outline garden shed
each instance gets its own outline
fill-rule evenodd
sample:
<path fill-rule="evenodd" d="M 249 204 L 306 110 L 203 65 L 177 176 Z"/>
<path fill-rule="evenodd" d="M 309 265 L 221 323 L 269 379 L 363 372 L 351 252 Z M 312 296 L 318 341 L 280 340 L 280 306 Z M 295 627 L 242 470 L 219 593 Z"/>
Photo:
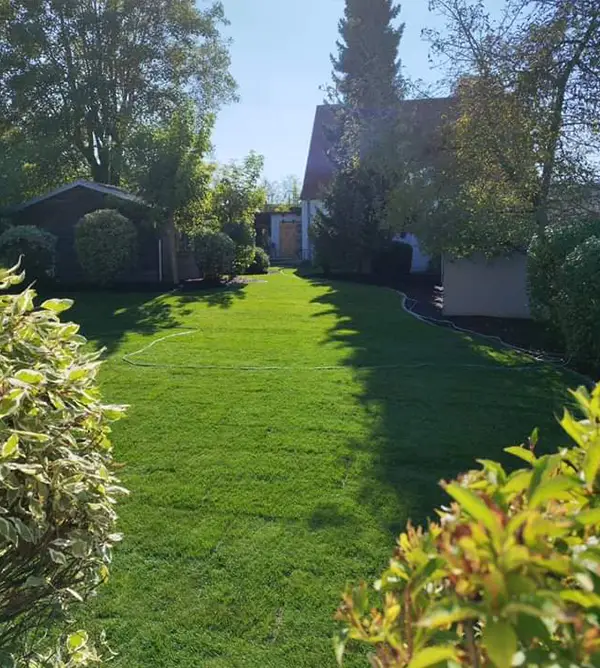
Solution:
<path fill-rule="evenodd" d="M 56 275 L 58 280 L 65 283 L 77 283 L 85 280 L 75 249 L 75 226 L 83 216 L 93 211 L 105 208 L 116 209 L 135 223 L 138 233 L 138 261 L 136 267 L 123 277 L 123 282 L 138 283 L 160 282 L 163 271 L 163 246 L 160 236 L 152 222 L 151 207 L 139 197 L 114 186 L 78 180 L 15 207 L 10 212 L 10 217 L 15 224 L 34 225 L 50 232 L 58 238 Z"/>
<path fill-rule="evenodd" d="M 442 271 L 443 281 L 443 314 L 450 316 L 479 316 L 530 319 L 530 311 L 527 284 L 527 254 L 523 252 L 515 252 L 509 255 L 488 259 L 481 253 L 468 258 L 456 259 L 444 254 Z"/>

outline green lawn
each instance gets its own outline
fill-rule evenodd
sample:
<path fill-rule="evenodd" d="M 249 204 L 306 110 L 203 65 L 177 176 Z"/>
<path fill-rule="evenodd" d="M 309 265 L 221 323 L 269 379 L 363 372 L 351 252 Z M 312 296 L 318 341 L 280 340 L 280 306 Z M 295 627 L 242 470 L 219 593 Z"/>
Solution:
<path fill-rule="evenodd" d="M 126 537 L 115 557 L 111 581 L 94 604 L 88 626 L 106 629 L 111 644 L 120 654 L 114 665 L 122 668 L 335 666 L 332 649 L 333 613 L 346 582 L 372 577 L 387 563 L 396 533 L 409 517 L 421 522 L 442 498 L 437 482 L 471 466 L 475 457 L 501 457 L 501 447 L 519 442 L 538 424 L 552 446 L 559 435 L 552 417 L 565 399 L 565 378 L 550 367 L 531 364 L 466 337 L 423 324 L 402 312 L 399 296 L 390 290 L 352 284 L 308 282 L 288 273 L 274 275 L 244 288 L 195 295 L 156 297 L 142 294 L 80 294 L 73 317 L 82 322 L 85 335 L 108 348 L 108 360 L 101 375 L 104 392 L 110 401 L 131 403 L 128 419 L 115 428 L 116 457 L 124 464 L 122 478 L 133 494 L 120 508 L 120 526 Z M 122 357 L 156 343 L 132 359 L 139 365 L 128 364 Z M 356 654 L 347 665 L 365 665 Z"/>

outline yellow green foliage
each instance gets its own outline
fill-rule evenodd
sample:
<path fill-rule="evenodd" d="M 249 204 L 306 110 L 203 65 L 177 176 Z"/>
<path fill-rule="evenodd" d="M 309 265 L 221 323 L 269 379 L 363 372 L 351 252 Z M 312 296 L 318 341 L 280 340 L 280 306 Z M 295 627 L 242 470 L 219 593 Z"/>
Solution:
<path fill-rule="evenodd" d="M 429 666 L 472 666 L 506 668 L 513 666 L 600 666 L 600 478 L 600 385 L 590 394 L 584 387 L 573 393 L 581 418 L 566 410 L 560 424 L 572 442 L 552 455 L 536 456 L 537 432 L 523 445 L 506 450 L 527 464 L 510 474 L 496 461 L 480 460 L 481 469 L 468 472 L 452 482 L 442 484 L 451 501 L 437 512 L 439 519 L 424 529 L 407 526 L 388 568 L 372 588 L 364 584 L 346 593 L 336 618 L 342 623 L 336 650 L 341 663 L 347 641 L 359 641 L 373 646 L 372 665 L 381 668 L 425 668 Z"/>

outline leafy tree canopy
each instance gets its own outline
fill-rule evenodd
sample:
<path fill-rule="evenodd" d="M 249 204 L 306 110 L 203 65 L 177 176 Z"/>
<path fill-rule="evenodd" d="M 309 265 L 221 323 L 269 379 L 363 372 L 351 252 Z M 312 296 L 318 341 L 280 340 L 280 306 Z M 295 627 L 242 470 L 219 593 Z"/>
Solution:
<path fill-rule="evenodd" d="M 441 182 L 436 196 L 440 205 L 436 211 L 453 222 L 440 226 L 431 222 L 424 233 L 429 244 L 463 255 L 477 249 L 495 253 L 526 246 L 536 228 L 543 230 L 556 216 L 557 204 L 573 186 L 591 183 L 597 178 L 598 164 L 593 158 L 600 146 L 596 122 L 600 113 L 600 6 L 593 0 L 506 0 L 501 20 L 494 22 L 486 12 L 484 3 L 464 0 L 431 0 L 430 6 L 446 20 L 445 30 L 439 33 L 428 31 L 434 52 L 447 67 L 449 80 L 456 94 L 458 119 L 451 139 L 456 160 L 455 165 L 445 173 L 436 175 Z M 442 235 L 434 231 L 443 228 Z"/>
<path fill-rule="evenodd" d="M 36 141 L 39 137 L 60 137 L 81 156 L 96 181 L 119 184 L 124 168 L 124 161 L 128 140 L 141 125 L 161 125 L 186 98 L 192 100 L 200 114 L 213 111 L 235 96 L 235 84 L 229 72 L 229 51 L 218 29 L 226 23 L 222 5 L 219 1 L 201 10 L 190 0 L 16 0 L 2 6 L 2 47 L 0 51 L 0 94 L 2 114 L 8 123 Z"/>

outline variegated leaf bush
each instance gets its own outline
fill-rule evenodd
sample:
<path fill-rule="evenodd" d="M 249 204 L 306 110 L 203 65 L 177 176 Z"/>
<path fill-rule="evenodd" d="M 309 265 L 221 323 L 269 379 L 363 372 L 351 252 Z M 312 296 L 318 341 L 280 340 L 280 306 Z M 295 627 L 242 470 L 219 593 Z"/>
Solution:
<path fill-rule="evenodd" d="M 100 352 L 88 352 L 78 325 L 61 321 L 61 313 L 72 305 L 68 300 L 50 299 L 34 307 L 35 292 L 31 289 L 15 293 L 24 277 L 17 269 L 0 269 L 0 661 L 20 665 L 41 657 L 38 641 L 61 642 L 60 635 L 64 632 L 65 656 L 77 655 L 77 648 L 69 647 L 69 638 L 83 638 L 77 634 L 66 635 L 66 626 L 62 625 L 73 605 L 86 599 L 107 577 L 113 547 L 120 539 L 116 526 L 115 504 L 124 491 L 114 474 L 109 425 L 123 415 L 124 407 L 103 404 L 97 385 Z M 93 656 L 86 639 L 80 649 Z"/>

